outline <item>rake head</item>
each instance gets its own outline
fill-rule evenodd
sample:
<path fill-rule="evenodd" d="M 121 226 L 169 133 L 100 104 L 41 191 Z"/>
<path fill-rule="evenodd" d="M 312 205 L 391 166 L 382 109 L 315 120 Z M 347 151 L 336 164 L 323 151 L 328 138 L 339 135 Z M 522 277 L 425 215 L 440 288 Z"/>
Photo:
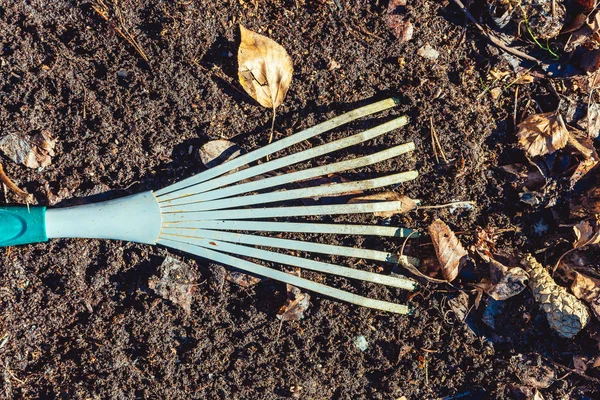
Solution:
<path fill-rule="evenodd" d="M 399 210 L 403 208 L 400 201 L 387 201 L 371 203 L 300 206 L 285 206 L 286 202 L 302 199 L 330 196 L 400 184 L 415 179 L 419 174 L 413 170 L 367 180 L 289 189 L 286 185 L 374 164 L 413 151 L 415 147 L 412 142 L 393 147 L 373 154 L 294 172 L 284 172 L 292 165 L 355 145 L 360 144 L 406 125 L 409 120 L 403 116 L 357 134 L 289 155 L 254 165 L 248 165 L 289 147 L 362 117 L 388 109 L 398 104 L 394 99 L 388 99 L 352 111 L 256 150 L 155 192 L 163 222 L 156 243 L 276 280 L 362 306 L 404 314 L 410 312 L 407 306 L 367 298 L 263 266 L 246 258 L 277 263 L 409 290 L 415 289 L 416 282 L 406 278 L 384 275 L 286 254 L 272 249 L 300 251 L 366 259 L 395 264 L 418 263 L 415 259 L 388 252 L 277 238 L 256 233 L 276 232 L 407 237 L 415 232 L 399 227 L 301 222 L 289 222 L 281 219 L 293 217 L 367 213 Z M 274 171 L 283 171 L 280 175 L 265 176 Z"/>

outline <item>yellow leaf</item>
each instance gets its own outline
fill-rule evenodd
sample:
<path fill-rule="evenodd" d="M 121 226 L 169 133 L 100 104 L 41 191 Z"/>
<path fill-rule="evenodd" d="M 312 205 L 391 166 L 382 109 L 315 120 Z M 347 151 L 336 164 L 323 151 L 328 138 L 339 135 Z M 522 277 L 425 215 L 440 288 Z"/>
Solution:
<path fill-rule="evenodd" d="M 279 44 L 271 39 L 247 29 L 240 24 L 241 40 L 238 52 L 238 76 L 241 84 L 248 94 L 265 107 L 275 109 L 283 102 L 291 82 L 293 71 L 292 60 L 284 48 Z"/>

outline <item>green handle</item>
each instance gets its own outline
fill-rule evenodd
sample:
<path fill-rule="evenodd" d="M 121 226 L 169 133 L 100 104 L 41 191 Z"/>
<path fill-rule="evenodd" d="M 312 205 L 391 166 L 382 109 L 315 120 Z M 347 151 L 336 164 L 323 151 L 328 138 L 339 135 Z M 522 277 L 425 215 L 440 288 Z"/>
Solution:
<path fill-rule="evenodd" d="M 0 246 L 9 246 L 47 241 L 45 217 L 46 211 L 46 207 L 40 206 L 0 206 Z"/>

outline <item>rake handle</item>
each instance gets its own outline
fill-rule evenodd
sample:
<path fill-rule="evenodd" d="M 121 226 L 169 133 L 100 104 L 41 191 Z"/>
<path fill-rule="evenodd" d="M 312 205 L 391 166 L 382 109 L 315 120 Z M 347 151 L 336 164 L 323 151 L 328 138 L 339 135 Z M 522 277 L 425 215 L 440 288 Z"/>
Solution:
<path fill-rule="evenodd" d="M 10 246 L 42 242 L 46 242 L 48 238 L 46 234 L 46 207 L 42 206 L 2 206 L 0 209 L 0 246 Z"/>

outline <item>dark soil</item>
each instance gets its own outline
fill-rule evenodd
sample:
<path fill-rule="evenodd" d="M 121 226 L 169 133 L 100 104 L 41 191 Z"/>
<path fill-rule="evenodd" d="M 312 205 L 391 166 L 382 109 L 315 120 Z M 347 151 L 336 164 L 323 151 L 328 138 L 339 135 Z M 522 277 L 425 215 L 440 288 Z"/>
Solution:
<path fill-rule="evenodd" d="M 287 49 L 295 64 L 294 81 L 276 120 L 277 136 L 286 136 L 343 112 L 392 95 L 400 97 L 402 105 L 381 116 L 312 140 L 312 145 L 360 130 L 396 115 L 409 114 L 411 125 L 350 151 L 359 155 L 413 140 L 418 148 L 413 154 L 357 171 L 347 177 L 367 177 L 417 167 L 421 177 L 397 189 L 430 206 L 460 200 L 477 202 L 473 210 L 427 210 L 393 218 L 390 223 L 424 229 L 438 216 L 456 230 L 465 244 L 473 244 L 475 227 L 494 228 L 502 232 L 495 246 L 510 254 L 528 250 L 556 262 L 552 239 L 536 235 L 533 225 L 542 221 L 553 235 L 572 241 L 566 218 L 566 203 L 574 192 L 562 191 L 565 183 L 559 179 L 554 209 L 519 203 L 518 190 L 498 165 L 527 161 L 516 145 L 513 112 L 516 84 L 494 99 L 485 90 L 489 66 L 508 66 L 497 49 L 491 48 L 477 30 L 466 24 L 463 13 L 449 1 L 410 1 L 403 12 L 416 28 L 413 40 L 401 45 L 386 26 L 387 1 L 201 1 L 161 2 L 129 0 L 118 2 L 123 24 L 148 56 L 148 63 L 117 31 L 121 24 L 110 1 L 108 22 L 95 10 L 92 2 L 32 0 L 0 3 L 0 134 L 32 135 L 44 131 L 57 139 L 56 155 L 49 167 L 35 171 L 2 159 L 8 174 L 41 204 L 64 206 L 155 189 L 203 170 L 198 148 L 208 140 L 226 138 L 251 151 L 269 142 L 271 113 L 246 96 L 237 81 L 238 23 L 272 37 Z M 0 249 L 0 397 L 9 398 L 344 398 L 525 398 L 533 394 L 530 376 L 548 370 L 554 378 L 540 389 L 545 399 L 597 398 L 600 370 L 592 368 L 584 375 L 573 371 L 573 356 L 598 354 L 597 320 L 573 340 L 560 339 L 551 330 L 528 291 L 507 301 L 493 330 L 480 322 L 488 298 L 470 312 L 467 324 L 458 321 L 447 302 L 458 294 L 456 287 L 427 283 L 415 294 L 308 273 L 303 276 L 364 295 L 414 306 L 413 316 L 393 315 L 348 305 L 314 294 L 303 320 L 282 323 L 275 317 L 286 298 L 286 285 L 267 280 L 247 289 L 225 281 L 223 267 L 163 248 L 96 240 L 53 240 L 48 243 Z M 157 295 L 148 285 L 168 253 L 196 268 L 199 275 L 190 313 Z M 547 78 L 519 88 L 517 104 L 519 117 L 531 98 L 548 111 L 558 104 Z M 302 239 L 396 251 L 404 241 L 294 236 Z M 432 261 L 432 244 L 426 239 L 411 241 L 405 252 Z M 437 162 L 431 149 L 430 117 L 449 162 Z M 417 56 L 417 50 L 428 43 L 441 53 L 436 62 Z M 337 217 L 326 220 L 383 223 L 380 217 Z M 389 274 L 390 266 L 363 261 L 359 267 Z M 468 290 L 471 308 L 476 294 L 462 276 L 455 286 Z M 354 338 L 364 335 L 369 347 L 360 352 Z M 6 203 L 20 202 L 13 193 L 4 192 Z M 342 67 L 329 71 L 330 59 Z"/>

